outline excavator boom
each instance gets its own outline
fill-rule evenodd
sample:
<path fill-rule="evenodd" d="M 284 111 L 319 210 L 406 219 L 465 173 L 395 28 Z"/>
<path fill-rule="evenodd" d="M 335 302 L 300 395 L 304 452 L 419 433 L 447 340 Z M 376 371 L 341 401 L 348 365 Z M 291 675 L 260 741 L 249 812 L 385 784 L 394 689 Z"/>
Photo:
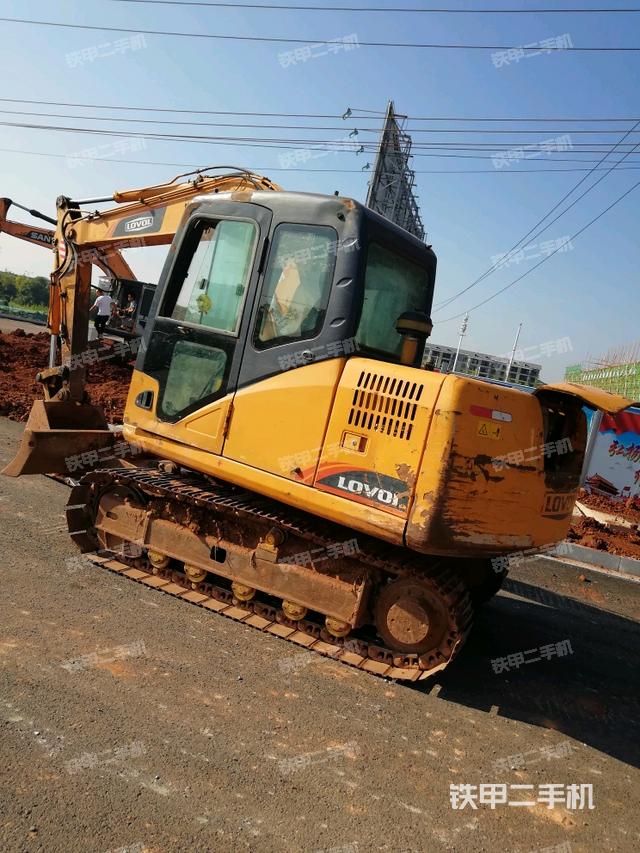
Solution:
<path fill-rule="evenodd" d="M 120 254 L 124 248 L 171 244 L 189 201 L 202 194 L 232 193 L 236 196 L 255 191 L 277 191 L 281 188 L 265 177 L 235 167 L 220 167 L 234 169 L 221 175 L 203 174 L 201 169 L 192 177 L 181 175 L 164 184 L 117 192 L 109 197 L 75 200 L 61 195 L 57 200 L 57 222 L 54 236 L 55 260 L 51 281 L 48 325 L 53 336 L 60 336 L 62 347 L 62 365 L 51 364 L 38 375 L 44 390 L 44 399 L 34 402 L 19 451 L 3 473 L 12 476 L 29 473 L 68 473 L 67 458 L 74 454 L 104 449 L 113 443 L 113 435 L 101 410 L 89 402 L 85 390 L 85 370 L 81 357 L 87 347 L 90 301 L 91 264 L 95 263 L 110 274 L 125 278 L 135 277 Z M 100 211 L 91 205 L 114 201 L 117 207 Z"/>

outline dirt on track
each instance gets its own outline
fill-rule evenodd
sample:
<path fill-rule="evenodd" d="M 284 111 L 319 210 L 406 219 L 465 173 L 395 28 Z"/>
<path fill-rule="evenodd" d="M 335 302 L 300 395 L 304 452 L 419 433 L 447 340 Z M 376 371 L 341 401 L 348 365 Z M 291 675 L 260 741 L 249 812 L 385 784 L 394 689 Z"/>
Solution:
<path fill-rule="evenodd" d="M 48 366 L 49 336 L 46 332 L 27 334 L 21 328 L 9 333 L 0 333 L 0 415 L 15 421 L 26 421 L 34 399 L 42 398 L 42 386 L 35 380 L 36 373 Z M 100 360 L 87 366 L 87 391 L 92 402 L 102 407 L 110 423 L 121 423 L 133 366 L 114 360 L 106 342 L 98 351 Z"/>

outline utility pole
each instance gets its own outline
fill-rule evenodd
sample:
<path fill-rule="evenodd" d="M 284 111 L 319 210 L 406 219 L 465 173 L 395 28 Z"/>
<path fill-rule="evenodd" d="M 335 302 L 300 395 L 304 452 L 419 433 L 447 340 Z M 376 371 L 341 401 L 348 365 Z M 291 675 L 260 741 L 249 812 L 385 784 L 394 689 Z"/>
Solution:
<path fill-rule="evenodd" d="M 453 364 L 452 369 L 452 373 L 455 373 L 460 351 L 463 338 L 465 336 L 468 324 L 469 315 L 466 313 L 460 328 L 459 337 L 456 353 Z"/>
<path fill-rule="evenodd" d="M 518 342 L 523 323 L 521 322 L 518 327 L 509 362 L 507 368 L 506 372 L 505 381 L 508 382 L 511 368 L 513 363 Z"/>

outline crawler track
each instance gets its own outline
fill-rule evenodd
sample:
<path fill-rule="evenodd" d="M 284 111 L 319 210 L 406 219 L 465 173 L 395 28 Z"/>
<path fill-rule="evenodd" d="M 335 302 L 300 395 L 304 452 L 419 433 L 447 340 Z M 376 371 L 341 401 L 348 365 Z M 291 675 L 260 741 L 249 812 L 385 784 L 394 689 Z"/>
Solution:
<path fill-rule="evenodd" d="M 370 625 L 356 629 L 344 640 L 328 635 L 317 613 L 295 622 L 287 619 L 274 598 L 260 591 L 250 602 L 238 601 L 229 587 L 228 579 L 216 576 L 214 562 L 205 581 L 194 584 L 174 561 L 163 570 L 152 567 L 144 549 L 133 543 L 132 555 L 112 554 L 102 549 L 99 534 L 94 526 L 97 504 L 105 490 L 126 487 L 144 500 L 156 516 L 172 519 L 185 518 L 198 526 L 205 518 L 208 523 L 262 527 L 276 525 L 298 544 L 327 546 L 353 537 L 354 531 L 322 520 L 263 497 L 197 476 L 167 475 L 154 467 L 91 471 L 71 492 L 67 509 L 67 519 L 71 537 L 94 564 L 161 591 L 287 640 L 299 646 L 378 676 L 417 682 L 444 668 L 460 650 L 471 627 L 472 607 L 466 587 L 444 560 L 431 560 L 408 550 L 388 545 L 374 538 L 358 535 L 359 550 L 356 560 L 379 578 L 417 578 L 445 602 L 449 620 L 446 641 L 428 655 L 406 655 L 385 647 Z"/>

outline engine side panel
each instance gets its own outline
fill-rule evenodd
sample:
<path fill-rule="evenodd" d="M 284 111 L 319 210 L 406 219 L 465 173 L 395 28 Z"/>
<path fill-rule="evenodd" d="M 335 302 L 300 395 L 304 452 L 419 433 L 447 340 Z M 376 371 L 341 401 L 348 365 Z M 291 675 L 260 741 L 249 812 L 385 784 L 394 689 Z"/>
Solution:
<path fill-rule="evenodd" d="M 314 483 L 316 489 L 345 497 L 356 503 L 376 508 L 400 518 L 406 518 L 413 498 L 416 479 L 421 466 L 423 449 L 437 397 L 444 380 L 443 375 L 361 358 L 353 358 L 347 362 L 338 387 L 324 444 Z"/>

